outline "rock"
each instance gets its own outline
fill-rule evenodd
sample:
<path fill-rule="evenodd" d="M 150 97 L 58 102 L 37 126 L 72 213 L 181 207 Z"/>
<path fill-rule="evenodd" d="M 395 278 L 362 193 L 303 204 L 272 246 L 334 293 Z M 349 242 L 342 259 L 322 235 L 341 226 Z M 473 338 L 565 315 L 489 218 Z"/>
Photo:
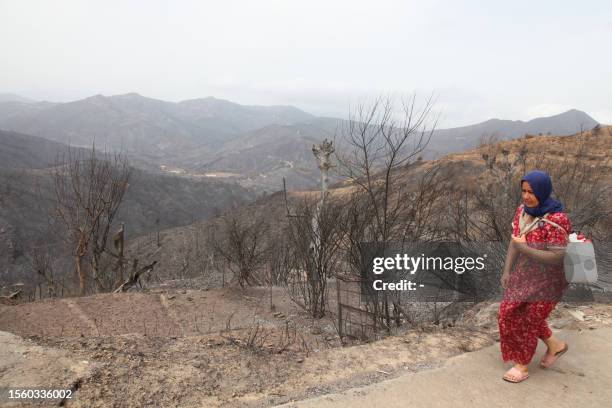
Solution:
<path fill-rule="evenodd" d="M 573 316 L 576 320 L 583 321 L 585 320 L 584 315 L 585 317 L 584 312 L 583 312 L 579 310 L 568 310 L 568 313 Z"/>

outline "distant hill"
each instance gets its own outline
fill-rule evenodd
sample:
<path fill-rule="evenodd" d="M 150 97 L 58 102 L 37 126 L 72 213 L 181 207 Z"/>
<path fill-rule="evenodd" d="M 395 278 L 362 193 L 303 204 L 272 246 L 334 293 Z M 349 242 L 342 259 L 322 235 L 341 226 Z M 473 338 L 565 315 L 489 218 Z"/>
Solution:
<path fill-rule="evenodd" d="M 284 176 L 291 188 L 309 188 L 316 184 L 320 178 L 317 163 L 312 152 L 312 145 L 319 143 L 325 138 L 333 139 L 334 135 L 328 130 L 314 123 L 302 123 L 293 125 L 271 125 L 243 134 L 227 143 L 210 158 L 196 151 L 182 158 L 181 165 L 196 172 L 204 172 L 225 171 L 242 175 L 239 182 L 243 185 L 257 187 L 270 191 L 277 191 L 281 186 L 281 181 Z"/>
<path fill-rule="evenodd" d="M 160 225 L 169 227 L 190 222 L 196 219 L 209 217 L 219 210 L 242 202 L 249 201 L 254 197 L 253 193 L 236 184 L 213 178 L 197 178 L 174 174 L 151 173 L 140 169 L 132 169 L 130 184 L 125 197 L 125 203 L 122 207 L 123 217 L 132 222 L 131 235 L 149 231 L 154 227 L 155 219 L 159 218 Z M 5 193 L 2 198 L 5 205 L 2 209 L 6 209 L 17 203 L 12 199 L 20 199 L 39 192 L 44 195 L 48 195 L 52 192 L 46 189 L 51 178 L 47 169 L 54 166 L 56 157 L 68 151 L 68 146 L 41 138 L 0 130 L 0 175 L 2 175 L 0 186 Z M 72 148 L 72 152 L 90 153 L 90 149 Z M 28 214 L 24 211 L 26 218 L 37 218 L 37 214 Z M 30 188 L 33 183 L 39 183 L 39 189 Z M 14 209 L 18 210 L 21 206 L 17 205 Z"/>
<path fill-rule="evenodd" d="M 109 149 L 121 150 L 136 154 L 145 154 L 155 158 L 166 158 L 186 152 L 196 147 L 214 147 L 230 139 L 234 135 L 276 123 L 294 123 L 308 119 L 312 116 L 295 108 L 279 106 L 265 107 L 244 106 L 214 98 L 198 99 L 176 103 L 157 100 L 132 93 L 123 95 L 109 96 L 97 95 L 77 101 L 59 104 L 47 104 L 44 109 L 26 104 L 17 105 L 13 102 L 0 103 L 0 128 L 37 136 L 77 146 L 90 146 L 95 138 L 97 146 L 105 146 Z"/>
<path fill-rule="evenodd" d="M 319 143 L 326 138 L 332 140 L 336 134 L 336 149 L 341 152 L 349 148 L 341 135 L 349 122 L 332 118 L 315 118 L 307 122 L 290 125 L 272 125 L 243 134 L 228 142 L 211 156 L 196 150 L 182 157 L 180 161 L 180 166 L 199 172 L 206 171 L 226 171 L 243 175 L 239 181 L 245 185 L 256 186 L 272 191 L 278 190 L 284 176 L 291 188 L 307 188 L 317 185 L 319 178 L 319 171 L 311 150 L 313 144 Z M 522 137 L 526 134 L 543 135 L 549 134 L 562 135 L 574 134 L 582 129 L 589 130 L 598 123 L 584 112 L 572 110 L 555 116 L 535 119 L 527 122 L 495 119 L 465 127 L 436 130 L 422 156 L 428 159 L 438 158 L 449 153 L 460 152 L 477 147 L 483 141 L 494 135 L 496 140 L 510 140 Z"/>
<path fill-rule="evenodd" d="M 194 123 L 212 133 L 216 132 L 222 135 L 236 135 L 273 125 L 289 125 L 311 120 L 313 116 L 294 107 L 288 106 L 248 106 L 210 97 L 208 98 L 187 100 L 179 103 L 181 117 Z M 227 139 L 216 141 L 224 143 L 229 140 Z"/>
<path fill-rule="evenodd" d="M 542 135 L 550 134 L 555 135 L 568 135 L 576 133 L 582 129 L 589 130 L 599 123 L 584 112 L 573 109 L 553 116 L 537 118 L 526 122 L 518 120 L 517 121 L 496 119 L 492 119 L 478 124 L 462 127 L 436 130 L 428 147 L 428 156 L 438 156 L 449 153 L 458 152 L 472 148 L 477 147 L 482 140 L 494 135 L 499 140 L 509 140 L 524 136 L 525 134 Z"/>
<path fill-rule="evenodd" d="M 0 123 L 5 123 L 23 116 L 34 115 L 38 112 L 45 110 L 58 104 L 50 102 L 26 102 L 11 100 L 9 101 L 0 102 Z M 0 126 L 0 128 L 4 128 L 8 129 L 8 127 Z"/>
<path fill-rule="evenodd" d="M 13 132 L 0 131 L 0 282 L 3 274 L 29 268 L 28 249 L 38 245 L 55 245 L 61 241 L 61 231 L 49 223 L 48 216 L 52 212 L 54 199 L 53 180 L 47 168 L 54 165 L 55 155 L 67 151 L 68 146 L 33 136 L 24 135 Z M 152 232 L 159 228 L 169 228 L 192 223 L 196 220 L 211 217 L 223 209 L 250 201 L 255 197 L 252 192 L 234 183 L 229 183 L 212 178 L 197 179 L 178 175 L 153 173 L 133 168 L 127 191 L 116 220 L 123 221 L 129 238 Z"/>
<path fill-rule="evenodd" d="M 25 169 L 41 169 L 53 166 L 58 156 L 68 151 L 68 146 L 39 137 L 27 135 L 9 131 L 0 130 L 0 168 Z"/>
<path fill-rule="evenodd" d="M 12 102 L 29 103 L 33 103 L 34 101 L 30 99 L 16 94 L 10 93 L 0 93 L 0 103 L 3 102 Z"/>
<path fill-rule="evenodd" d="M 120 150 L 158 156 L 166 150 L 175 151 L 195 146 L 193 139 L 194 126 L 174 117 L 169 111 L 173 107 L 171 103 L 144 98 L 107 97 L 99 95 L 77 101 L 52 105 L 47 108 L 35 111 L 26 105 L 22 111 L 0 121 L 0 128 L 17 131 L 76 146 L 91 146 L 94 139 L 97 146 L 115 150 Z M 0 119 L 2 115 L 2 106 L 0 104 Z"/>

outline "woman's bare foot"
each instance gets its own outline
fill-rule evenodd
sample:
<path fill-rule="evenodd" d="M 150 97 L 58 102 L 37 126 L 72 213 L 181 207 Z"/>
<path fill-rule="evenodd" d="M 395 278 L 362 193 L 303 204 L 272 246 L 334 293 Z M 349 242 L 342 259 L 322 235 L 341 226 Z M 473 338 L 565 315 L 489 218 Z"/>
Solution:
<path fill-rule="evenodd" d="M 547 346 L 547 353 L 551 355 L 555 355 L 557 352 L 561 351 L 565 348 L 567 344 L 564 342 L 558 339 L 553 336 L 550 337 L 546 339 L 542 339 Z"/>
<path fill-rule="evenodd" d="M 529 377 L 528 366 L 520 364 L 516 364 L 511 368 L 504 374 L 503 379 L 510 382 L 517 383 L 523 381 Z"/>
<path fill-rule="evenodd" d="M 560 356 L 562 356 L 569 348 L 567 343 L 556 340 L 550 341 L 549 342 L 550 338 L 543 341 L 547 342 L 548 349 L 539 363 L 542 368 L 548 368 L 552 366 Z"/>

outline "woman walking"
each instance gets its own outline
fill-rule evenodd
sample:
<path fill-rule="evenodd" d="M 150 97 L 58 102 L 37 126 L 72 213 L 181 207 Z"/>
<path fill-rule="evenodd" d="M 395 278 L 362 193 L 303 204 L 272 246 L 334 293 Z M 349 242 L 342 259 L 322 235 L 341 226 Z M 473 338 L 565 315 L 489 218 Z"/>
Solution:
<path fill-rule="evenodd" d="M 568 285 L 563 270 L 564 247 L 567 243 L 567 237 L 572 229 L 569 219 L 563 211 L 563 205 L 551 197 L 552 183 L 547 173 L 540 171 L 533 171 L 521 178 L 522 204 L 517 208 L 512 224 L 513 230 L 501 280 L 504 291 L 503 300 L 500 305 L 498 318 L 502 356 L 504 362 L 513 361 L 515 365 L 502 376 L 504 380 L 517 383 L 528 378 L 528 366 L 536 350 L 538 338 L 547 345 L 547 351 L 540 362 L 541 367 L 548 368 L 564 353 L 568 350 L 568 344 L 553 336 L 545 320 L 555 307 Z M 542 221 L 543 217 L 551 222 Z"/>

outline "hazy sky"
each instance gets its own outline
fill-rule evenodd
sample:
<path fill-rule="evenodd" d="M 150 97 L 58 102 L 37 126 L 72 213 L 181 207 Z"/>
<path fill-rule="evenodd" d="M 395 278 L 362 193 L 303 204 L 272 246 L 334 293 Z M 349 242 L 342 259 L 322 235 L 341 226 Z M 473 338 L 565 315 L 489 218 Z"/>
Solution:
<path fill-rule="evenodd" d="M 345 117 L 350 105 L 381 93 L 436 95 L 442 127 L 469 124 L 494 117 L 525 120 L 574 108 L 584 110 L 602 123 L 612 123 L 612 1 L 594 1 L 472 1 L 310 0 L 128 1 L 0 0 L 0 92 L 10 92 L 36 99 L 63 101 L 78 99 L 99 93 L 107 95 L 136 92 L 147 96 L 174 101 L 210 95 L 244 104 L 290 104 L 316 114 Z"/>

